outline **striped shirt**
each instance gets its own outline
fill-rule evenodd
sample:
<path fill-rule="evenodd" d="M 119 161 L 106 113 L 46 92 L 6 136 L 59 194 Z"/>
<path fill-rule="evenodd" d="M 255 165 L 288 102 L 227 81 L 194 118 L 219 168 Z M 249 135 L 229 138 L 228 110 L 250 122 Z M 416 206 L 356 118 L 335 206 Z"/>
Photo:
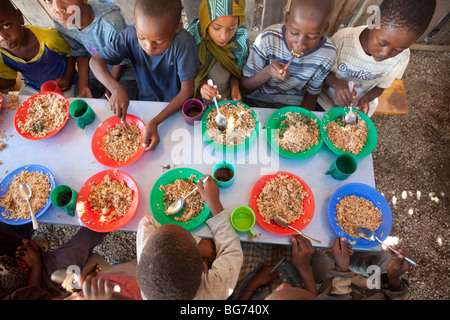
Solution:
<path fill-rule="evenodd" d="M 301 58 L 295 58 L 289 66 L 290 75 L 285 81 L 280 83 L 272 79 L 245 97 L 260 101 L 272 103 L 278 103 L 286 105 L 301 105 L 306 94 L 318 95 L 322 89 L 323 82 L 333 65 L 336 55 L 336 50 L 334 44 L 324 35 L 317 46 Z M 275 61 L 286 64 L 293 58 L 285 39 L 285 28 L 283 24 L 277 24 L 267 28 L 256 38 L 243 71 L 245 77 L 253 77 L 265 67 Z"/>

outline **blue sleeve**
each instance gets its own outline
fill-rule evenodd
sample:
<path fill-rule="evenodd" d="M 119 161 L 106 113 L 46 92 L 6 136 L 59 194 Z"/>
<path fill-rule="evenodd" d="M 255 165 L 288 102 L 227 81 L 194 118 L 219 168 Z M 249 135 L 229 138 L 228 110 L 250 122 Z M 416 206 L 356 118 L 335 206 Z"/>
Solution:
<path fill-rule="evenodd" d="M 134 26 L 130 26 L 118 34 L 116 38 L 102 49 L 99 53 L 100 57 L 105 60 L 106 63 L 112 65 L 119 65 L 123 60 L 128 59 L 133 60 L 133 46 L 137 44 L 136 34 Z"/>
<path fill-rule="evenodd" d="M 177 73 L 181 82 L 189 80 L 195 77 L 196 71 L 200 66 L 200 63 L 198 57 L 195 40 L 188 32 L 183 29 L 180 32 L 186 33 L 184 35 L 180 35 L 180 41 L 178 41 L 177 50 Z"/>

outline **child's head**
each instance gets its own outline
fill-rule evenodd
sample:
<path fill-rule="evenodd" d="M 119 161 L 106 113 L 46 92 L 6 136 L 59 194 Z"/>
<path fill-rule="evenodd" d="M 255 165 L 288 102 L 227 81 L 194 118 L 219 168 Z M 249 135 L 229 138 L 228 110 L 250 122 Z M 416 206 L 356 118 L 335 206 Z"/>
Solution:
<path fill-rule="evenodd" d="M 136 275 L 137 281 L 141 291 L 146 298 L 152 300 L 190 300 L 194 298 L 200 286 L 203 265 L 201 255 L 197 243 L 190 232 L 180 226 L 173 224 L 167 224 L 156 229 L 154 233 L 150 236 L 147 243 L 143 249 L 137 267 Z"/>
<path fill-rule="evenodd" d="M 380 27 L 371 28 L 366 29 L 360 37 L 361 44 L 365 52 L 373 57 L 375 61 L 382 61 L 394 57 L 412 45 L 427 29 L 435 11 L 436 4 L 436 0 L 389 0 L 382 3 L 380 7 Z"/>
<path fill-rule="evenodd" d="M 333 0 L 292 0 L 288 11 L 285 18 L 285 39 L 290 51 L 293 50 L 305 54 L 315 48 L 319 43 L 329 25 L 329 20 L 332 13 L 334 4 Z"/>
<path fill-rule="evenodd" d="M 0 0 L 0 7 L 2 8 L 0 11 L 0 47 L 10 52 L 13 52 L 20 49 L 23 44 L 25 40 L 24 31 L 22 27 L 24 23 L 24 19 L 20 10 L 15 8 L 9 0 Z"/>
<path fill-rule="evenodd" d="M 181 22 L 181 15 L 182 7 L 181 0 L 137 0 L 135 6 L 135 22 L 137 37 L 140 45 L 147 55 L 152 56 L 160 54 L 170 47 L 176 34 L 180 31 L 182 25 Z"/>
<path fill-rule="evenodd" d="M 85 10 L 88 0 L 44 0 L 44 3 L 48 12 L 53 19 L 65 27 L 68 27 L 69 20 L 71 24 L 76 24 L 78 18 L 80 20 L 82 15 L 88 12 Z M 75 17 L 73 16 L 79 13 L 79 17 Z"/>
<path fill-rule="evenodd" d="M 215 44 L 222 47 L 226 45 L 234 36 L 237 29 L 243 25 L 245 18 L 245 1 L 223 0 L 219 0 L 215 1 L 211 0 L 203 0 L 200 6 L 199 12 L 199 16 L 201 31 L 204 37 L 207 32 Z"/>

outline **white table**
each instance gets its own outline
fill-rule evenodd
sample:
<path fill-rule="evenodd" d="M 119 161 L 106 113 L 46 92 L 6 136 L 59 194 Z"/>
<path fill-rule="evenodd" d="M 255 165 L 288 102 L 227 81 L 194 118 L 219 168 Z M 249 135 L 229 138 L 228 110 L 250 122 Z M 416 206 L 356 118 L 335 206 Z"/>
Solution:
<path fill-rule="evenodd" d="M 272 150 L 266 139 L 265 125 L 268 118 L 276 110 L 270 109 L 254 108 L 260 122 L 260 131 L 257 139 L 248 149 L 227 155 L 227 159 L 234 163 L 236 170 L 235 182 L 231 187 L 221 189 L 221 200 L 224 206 L 231 210 L 242 205 L 249 205 L 250 192 L 256 181 L 266 174 L 277 171 L 291 172 L 304 180 L 312 190 L 315 201 L 315 212 L 313 218 L 303 232 L 322 241 L 319 247 L 330 247 L 336 237 L 328 221 L 327 210 L 329 198 L 337 188 L 347 183 L 360 182 L 375 188 L 372 155 L 358 160 L 358 171 L 345 181 L 338 181 L 324 174 L 337 156 L 324 144 L 320 151 L 313 156 L 305 159 L 288 159 L 280 156 Z M 13 134 L 6 142 L 7 146 L 0 154 L 0 178 L 3 179 L 7 173 L 23 165 L 38 164 L 46 167 L 53 173 L 57 185 L 66 184 L 77 190 L 95 173 L 110 169 L 98 163 L 91 152 L 91 138 L 98 124 L 113 115 L 106 100 L 86 99 L 96 114 L 95 121 L 83 130 L 78 128 L 74 119 L 70 117 L 64 128 L 54 136 L 44 140 L 32 141 L 23 138 L 15 131 L 13 123 L 14 112 L 0 111 L 5 119 L 0 128 L 6 135 Z M 119 169 L 131 175 L 138 184 L 141 198 L 136 215 L 120 230 L 136 231 L 140 219 L 145 215 L 151 214 L 149 202 L 150 191 L 155 182 L 167 169 L 162 168 L 168 165 L 172 168 L 189 167 L 204 173 L 211 173 L 214 163 L 224 159 L 222 153 L 217 151 L 202 140 L 200 124 L 193 126 L 186 123 L 180 111 L 168 119 L 159 128 L 161 141 L 156 150 L 147 152 L 133 164 Z M 138 116 L 146 123 L 168 104 L 168 103 L 136 101 L 132 101 L 127 113 Z M 76 215 L 72 218 L 62 210 L 52 205 L 37 221 L 45 223 L 75 225 L 79 226 L 83 225 Z M 251 241 L 268 243 L 289 244 L 289 237 L 272 234 L 255 224 L 254 231 L 258 236 Z M 204 225 L 191 231 L 201 236 L 207 237 L 211 235 L 208 227 Z M 240 234 L 241 241 L 249 241 L 249 234 Z M 20 96 L 22 102 L 28 97 Z M 320 119 L 324 113 L 317 112 Z"/>

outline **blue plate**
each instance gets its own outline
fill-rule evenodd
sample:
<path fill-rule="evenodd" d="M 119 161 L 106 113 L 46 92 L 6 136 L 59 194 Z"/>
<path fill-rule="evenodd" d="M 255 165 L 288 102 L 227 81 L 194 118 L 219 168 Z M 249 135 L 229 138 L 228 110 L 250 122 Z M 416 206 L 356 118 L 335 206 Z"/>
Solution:
<path fill-rule="evenodd" d="M 12 182 L 12 178 L 18 173 L 24 170 L 31 172 L 39 172 L 45 174 L 49 177 L 51 190 L 50 191 L 48 199 L 46 203 L 42 209 L 36 213 L 35 212 L 35 217 L 38 218 L 47 210 L 51 203 L 50 196 L 51 191 L 56 187 L 56 185 L 53 174 L 46 168 L 40 165 L 30 164 L 32 165 L 26 165 L 16 169 L 8 174 L 0 183 L 0 198 L 2 198 L 7 192 L 9 188 L 8 184 Z M 26 224 L 31 222 L 31 218 L 27 219 L 7 219 L 2 215 L 5 211 L 5 207 L 0 207 L 0 220 L 7 224 L 12 225 L 21 225 Z"/>
<path fill-rule="evenodd" d="M 389 204 L 380 192 L 373 188 L 367 185 L 359 183 L 352 183 L 341 186 L 334 192 L 330 199 L 328 207 L 328 217 L 332 228 L 338 237 L 344 237 L 352 244 L 353 248 L 370 248 L 378 245 L 380 243 L 376 241 L 371 241 L 361 238 L 356 238 L 349 235 L 337 224 L 336 215 L 336 206 L 342 198 L 352 195 L 364 198 L 371 201 L 382 213 L 382 218 L 380 226 L 375 232 L 378 238 L 383 241 L 388 237 L 391 231 L 393 222 L 392 213 Z"/>

